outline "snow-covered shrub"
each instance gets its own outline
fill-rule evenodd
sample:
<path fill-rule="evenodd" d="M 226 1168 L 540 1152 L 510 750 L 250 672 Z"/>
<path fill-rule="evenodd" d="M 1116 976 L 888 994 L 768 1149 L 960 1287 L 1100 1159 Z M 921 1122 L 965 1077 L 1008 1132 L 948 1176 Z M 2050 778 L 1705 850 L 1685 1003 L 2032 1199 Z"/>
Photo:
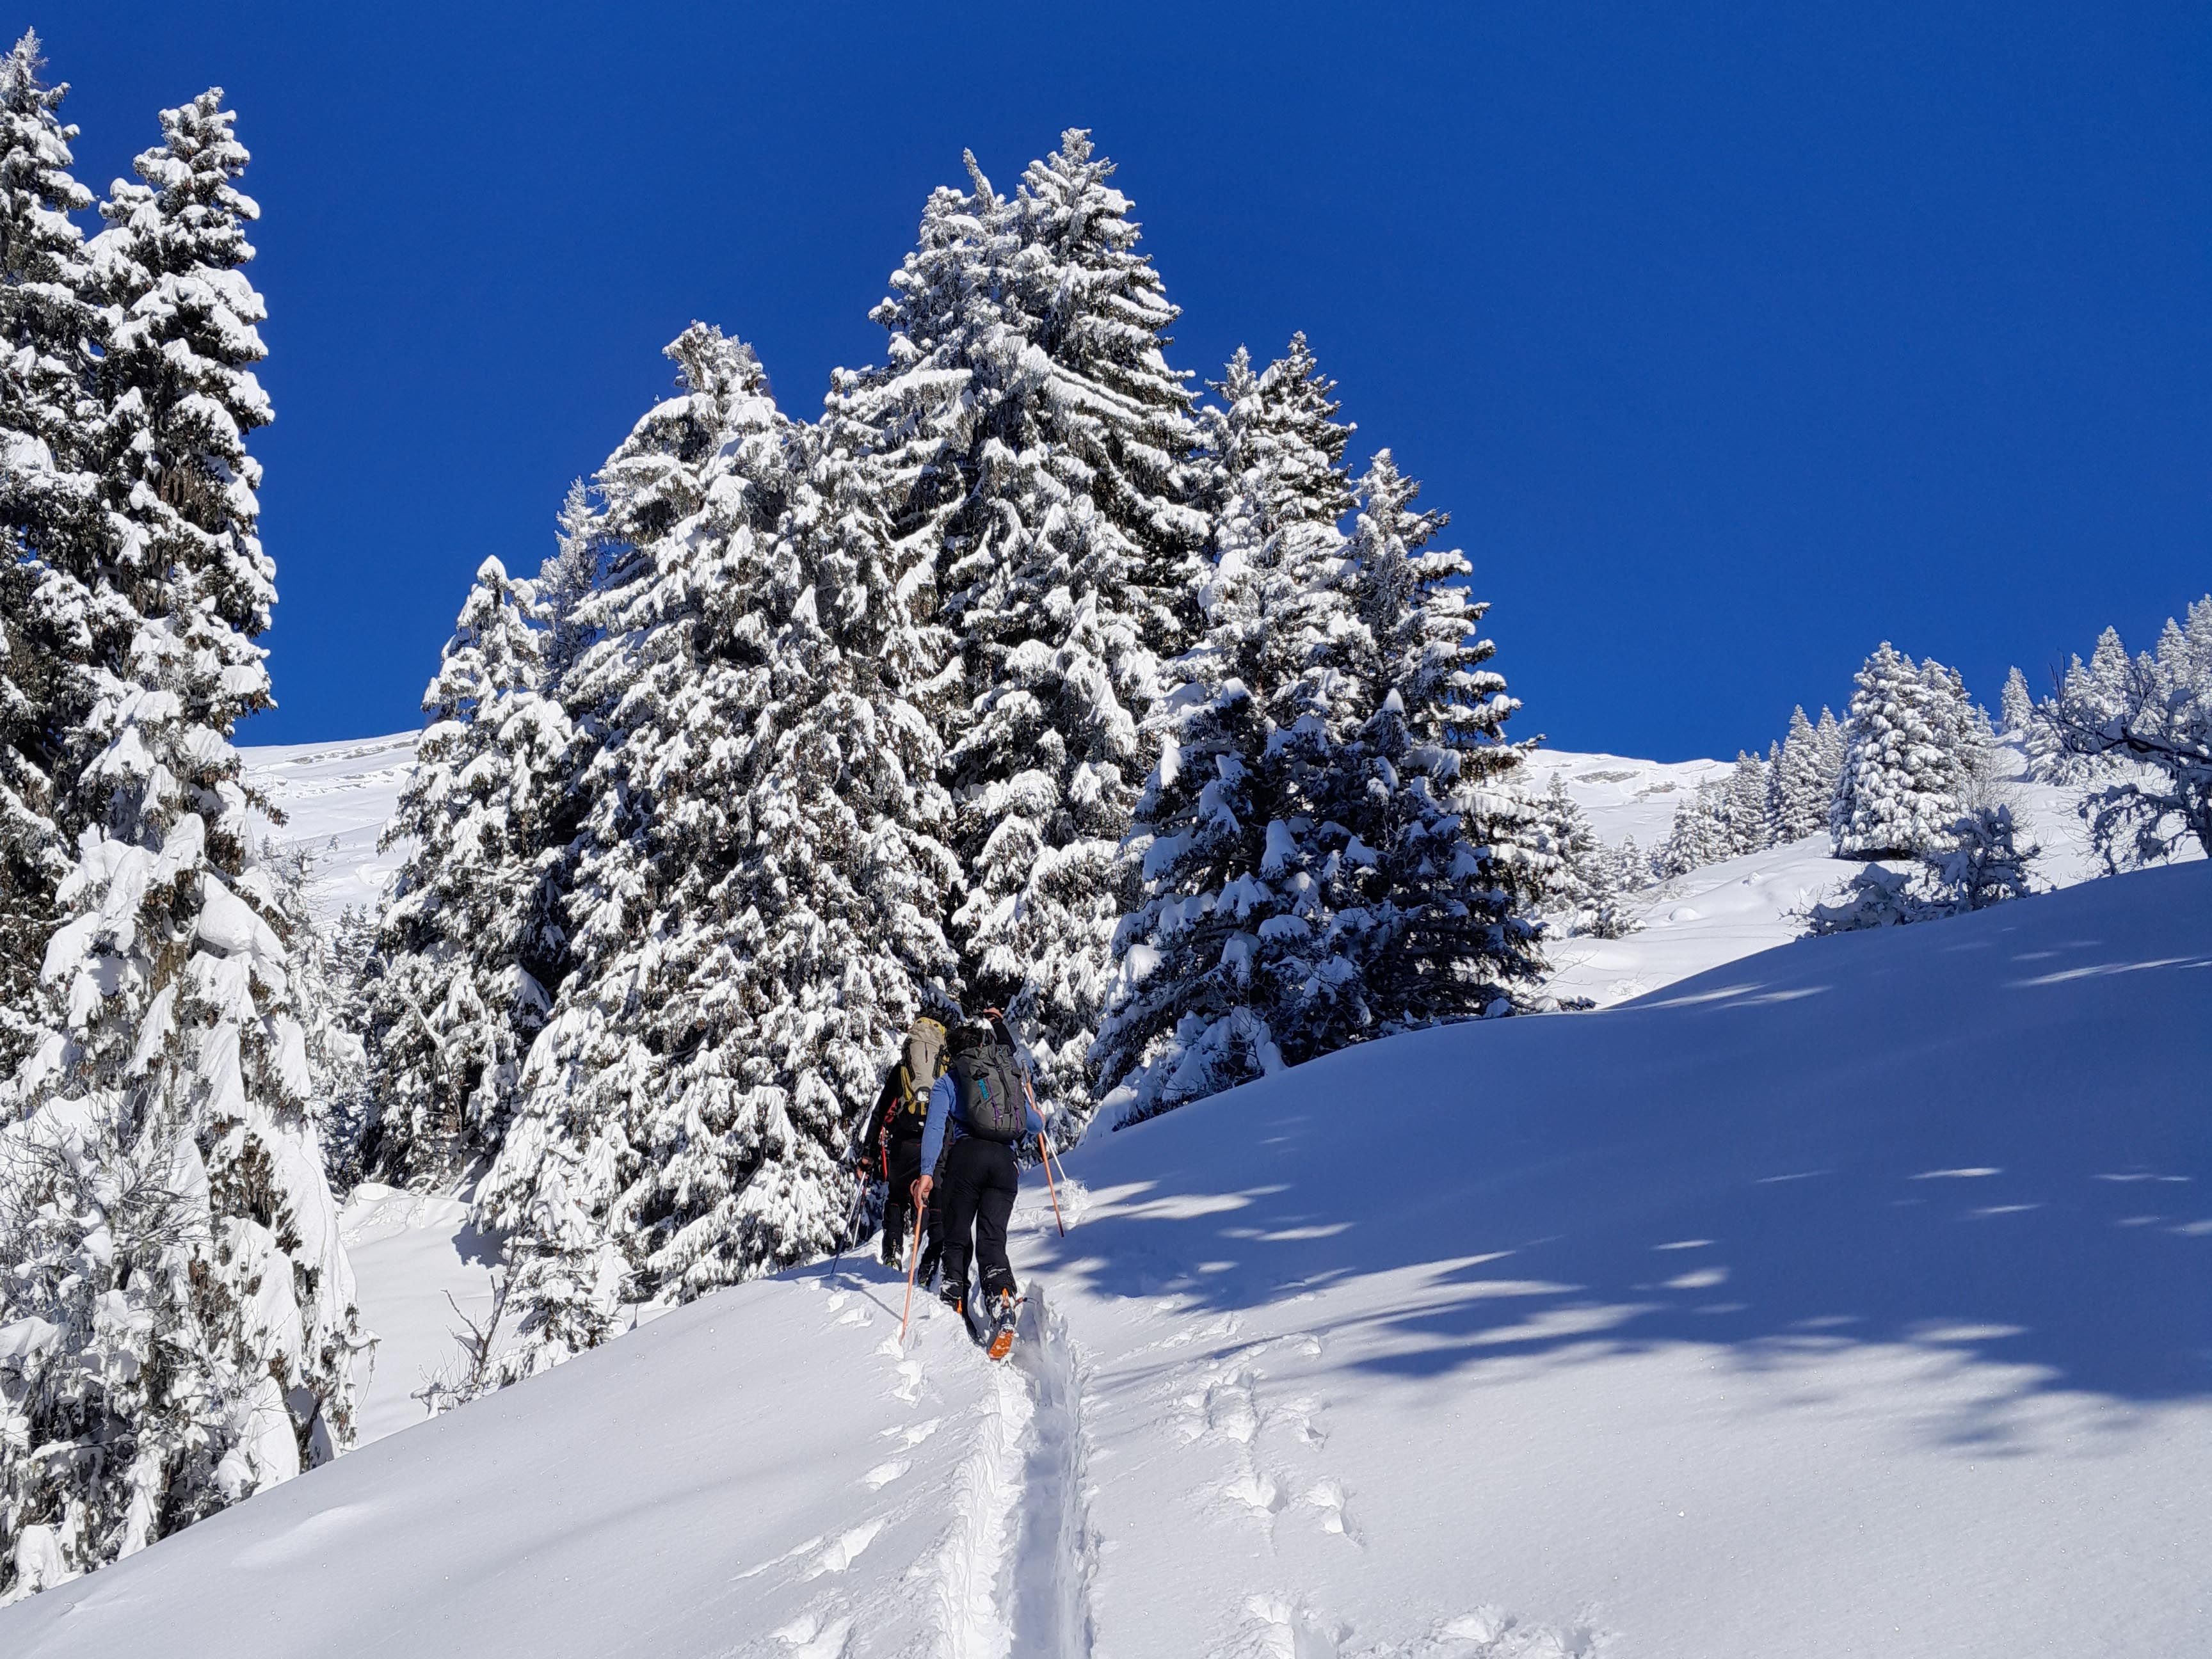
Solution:
<path fill-rule="evenodd" d="M 2015 823 L 2008 805 L 1983 806 L 1961 816 L 1949 828 L 1946 845 L 1923 854 L 1923 886 L 1930 903 L 1944 915 L 1976 910 L 2028 895 L 2033 890 L 2027 866 L 2041 854 L 2039 845 L 2018 846 Z"/>
<path fill-rule="evenodd" d="M 1852 878 L 1837 902 L 1814 905 L 1807 914 L 1809 933 L 1820 935 L 1941 919 L 2027 896 L 2034 890 L 2027 866 L 2041 852 L 2038 846 L 2019 847 L 2010 808 L 2002 805 L 1976 808 L 1951 822 L 1940 842 L 1930 846 L 1910 866 L 1871 861 Z"/>
<path fill-rule="evenodd" d="M 2116 631 L 2107 629 L 2088 671 L 2076 662 L 2056 700 L 2037 709 L 2037 726 L 2045 739 L 2100 783 L 2080 805 L 2094 846 L 2108 867 L 2116 870 L 2164 860 L 2191 842 L 2212 855 L 2212 595 L 2190 606 L 2185 623 L 2168 619 L 2155 652 L 2130 662 Z"/>

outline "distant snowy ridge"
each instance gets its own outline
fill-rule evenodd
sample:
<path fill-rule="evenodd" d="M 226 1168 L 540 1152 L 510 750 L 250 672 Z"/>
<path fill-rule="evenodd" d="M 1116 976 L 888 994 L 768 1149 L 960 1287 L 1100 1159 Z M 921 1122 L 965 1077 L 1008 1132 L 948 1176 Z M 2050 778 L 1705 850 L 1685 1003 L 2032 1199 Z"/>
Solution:
<path fill-rule="evenodd" d="M 1555 937 L 1547 946 L 1553 971 L 1545 988 L 1559 997 L 1586 997 L 1606 1006 L 1802 935 L 1803 911 L 1838 891 L 1859 866 L 1832 857 L 1824 835 L 1700 869 L 1662 884 L 1636 902 L 1642 931 L 1620 940 Z M 377 842 L 404 785 L 418 733 L 410 732 L 353 740 L 241 748 L 249 786 L 286 813 L 287 823 L 262 829 L 280 844 L 302 848 L 315 859 L 308 894 L 319 915 L 328 923 L 349 906 L 370 911 L 404 855 L 403 848 L 380 854 Z M 1557 775 L 1604 842 L 1616 847 L 1631 837 L 1649 853 L 1665 841 L 1676 810 L 1701 784 L 1726 778 L 1731 765 L 1714 759 L 1664 763 L 1606 754 L 1538 750 L 1528 760 L 1528 788 L 1540 793 Z M 2054 886 L 2067 886 L 2100 873 L 2077 811 L 2081 786 L 2031 782 L 2020 750 L 2003 745 L 2005 795 L 2014 803 L 2026 836 L 2044 848 L 2035 872 Z"/>

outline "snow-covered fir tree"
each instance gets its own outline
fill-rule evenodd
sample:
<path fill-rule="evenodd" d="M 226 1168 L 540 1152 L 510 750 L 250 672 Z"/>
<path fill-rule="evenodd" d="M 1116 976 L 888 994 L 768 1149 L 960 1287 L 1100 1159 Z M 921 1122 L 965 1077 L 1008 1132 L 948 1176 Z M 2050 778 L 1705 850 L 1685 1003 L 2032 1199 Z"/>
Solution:
<path fill-rule="evenodd" d="M 726 868 L 712 857 L 690 860 L 672 896 L 708 925 L 712 946 L 690 974 L 686 1026 L 665 1038 L 663 1104 L 636 1134 L 647 1175 L 623 1209 L 645 1251 L 641 1284 L 662 1301 L 689 1297 L 836 1248 L 851 1189 L 840 1162 L 915 1017 L 949 1012 L 957 964 L 941 924 L 943 895 L 957 888 L 957 863 L 943 839 L 951 805 L 937 778 L 941 751 L 931 712 L 946 644 L 932 621 L 931 544 L 896 538 L 884 507 L 891 494 L 872 448 L 872 386 L 847 376 L 792 455 L 791 498 L 763 596 L 766 649 L 729 712 L 751 714 L 751 756 L 737 776 Z"/>
<path fill-rule="evenodd" d="M 1958 671 L 1928 659 L 1920 666 L 1931 718 L 1939 733 L 1940 744 L 1950 763 L 1952 792 L 1962 810 L 1971 811 L 1993 803 L 1991 794 L 1996 774 L 1995 733 L 1988 713 L 1972 701 Z"/>
<path fill-rule="evenodd" d="M 2135 702 L 2135 664 L 2117 628 L 2108 626 L 2100 635 L 2075 688 L 2069 694 L 2075 713 L 2098 722 L 2124 715 Z"/>
<path fill-rule="evenodd" d="M 359 1034 L 363 1025 L 352 996 L 362 949 L 343 923 L 328 928 L 319 922 L 309 904 L 308 888 L 316 861 L 312 850 L 265 838 L 240 885 L 265 907 L 288 949 L 288 965 L 310 1083 L 308 1106 L 335 1192 L 344 1188 L 337 1174 L 354 1139 L 353 1123 L 363 1111 L 367 1082 L 367 1051 Z"/>
<path fill-rule="evenodd" d="M 1837 857 L 1874 859 L 1911 856 L 1941 842 L 1966 804 L 1966 758 L 1960 750 L 1966 728 L 1943 672 L 1931 662 L 1924 671 L 1884 641 L 1858 673 L 1848 720 L 1846 762 L 1831 811 L 1830 829 Z"/>
<path fill-rule="evenodd" d="M 1164 334 L 1176 318 L 1106 161 L 1076 130 L 1006 198 L 976 171 L 966 198 L 936 197 L 922 244 L 877 316 L 947 381 L 961 381 L 959 418 L 920 483 L 953 505 L 939 524 L 944 617 L 956 634 L 959 691 L 946 716 L 947 768 L 966 894 L 951 918 L 969 1002 L 1002 1006 L 1032 1054 L 1041 1099 L 1063 1139 L 1079 1131 L 1091 1108 L 1085 1058 L 1105 1002 L 1113 927 L 1134 896 L 1120 853 L 1145 772 L 1139 734 L 1162 696 L 1160 661 L 1188 647 L 1196 629 L 1197 563 L 1206 537 L 1189 388 L 1164 357 Z"/>
<path fill-rule="evenodd" d="M 1642 859 L 1631 839 L 1617 852 L 1601 842 L 1585 814 L 1566 789 L 1564 775 L 1555 771 L 1537 805 L 1536 820 L 1542 849 L 1553 862 L 1545 884 L 1542 911 L 1548 923 L 1562 934 L 1618 939 L 1636 930 L 1628 896 L 1643 884 Z"/>
<path fill-rule="evenodd" d="M 1768 769 L 1758 756 L 1740 750 L 1727 784 L 1726 822 L 1732 854 L 1745 855 L 1764 850 L 1774 840 L 1768 812 Z"/>
<path fill-rule="evenodd" d="M 82 712 L 94 601 L 89 584 L 106 535 L 95 458 L 98 412 L 89 377 L 101 319 L 90 298 L 82 230 L 71 215 L 90 206 L 93 198 L 69 173 L 75 130 L 58 116 L 67 87 L 45 85 L 37 36 L 27 32 L 0 62 L 0 531 L 7 543 L 0 550 L 0 1077 L 21 1060 L 33 1032 L 31 1003 L 45 941 L 55 924 L 55 892 L 70 863 L 57 823 L 54 787 L 61 735 Z"/>
<path fill-rule="evenodd" d="M 2070 750 L 2063 733 L 2062 715 L 2069 686 L 2077 684 L 2087 670 L 2076 656 L 2065 676 L 2058 678 L 2053 693 L 2033 703 L 2023 740 L 2026 776 L 2041 783 L 2077 782 L 2086 776 L 2093 763 Z"/>
<path fill-rule="evenodd" d="M 1773 820 L 1778 841 L 1793 842 L 1826 831 L 1836 779 L 1828 768 L 1826 747 L 1802 706 L 1795 708 L 1771 775 Z"/>
<path fill-rule="evenodd" d="M 380 919 L 366 1028 L 376 1101 L 360 1152 L 365 1170 L 394 1185 L 437 1186 L 498 1149 L 513 1103 L 522 1057 L 543 1023 L 562 951 L 543 897 L 546 875 L 561 856 L 556 828 L 563 813 L 570 723 L 544 684 L 550 633 L 534 621 L 535 594 L 489 558 L 481 565 L 422 704 L 429 720 L 417 745 L 416 764 L 381 845 L 409 848 Z"/>
<path fill-rule="evenodd" d="M 99 368 L 104 521 L 99 608 L 85 631 L 85 714 L 69 732 L 55 771 L 57 815 L 76 855 L 55 896 L 62 920 L 40 961 L 36 1043 L 8 1085 L 0 1170 L 0 1230 L 12 1271 L 0 1281 L 0 1323 L 17 1337 L 0 1395 L 0 1598 L 21 1595 L 113 1559 L 334 1453 L 350 1439 L 357 1324 L 351 1279 L 316 1137 L 314 1088 L 283 907 L 246 857 L 247 799 L 230 736 L 236 720 L 270 702 L 258 635 L 274 599 L 273 570 L 257 536 L 258 469 L 244 441 L 270 414 L 253 374 L 263 305 L 243 274 L 254 206 L 234 183 L 248 160 L 216 91 L 161 115 L 164 137 L 102 205 L 111 227 L 88 250 L 106 318 Z"/>
<path fill-rule="evenodd" d="M 556 550 L 544 562 L 533 589 L 538 618 L 548 632 L 541 672 L 541 684 L 550 691 L 557 691 L 592 639 L 580 617 L 586 599 L 599 585 L 600 577 L 600 516 L 583 479 L 573 481 L 556 520 Z"/>
<path fill-rule="evenodd" d="M 1474 568 L 1461 551 L 1430 546 L 1445 516 L 1415 508 L 1419 484 L 1400 472 L 1386 448 L 1358 483 L 1358 512 L 1349 551 L 1352 623 L 1329 643 L 1310 699 L 1346 722 L 1342 763 L 1329 766 L 1315 816 L 1340 840 L 1322 875 L 1327 902 L 1340 919 L 1336 953 L 1363 988 L 1358 1004 L 1339 1006 L 1352 1035 L 1375 1035 L 1511 1007 L 1513 994 L 1541 970 L 1531 915 L 1551 866 L 1538 842 L 1534 808 L 1515 783 L 1529 744 L 1506 741 L 1504 725 L 1518 706 L 1489 663 L 1496 646 L 1477 632 L 1488 605 L 1472 599 L 1465 585 Z"/>
<path fill-rule="evenodd" d="M 2025 676 L 2018 665 L 2010 667 L 2000 698 L 1999 727 L 2004 735 L 2017 741 L 2026 739 L 2033 722 L 2034 701 Z"/>
<path fill-rule="evenodd" d="M 1735 855 L 1735 837 L 1729 814 L 1729 792 L 1725 781 L 1710 778 L 1698 785 L 1691 798 L 1677 805 L 1668 837 L 1653 859 L 1654 872 L 1663 877 L 1672 877 L 1725 860 Z"/>
<path fill-rule="evenodd" d="M 329 1073 L 331 1085 L 322 1133 L 325 1166 L 334 1192 L 345 1194 L 363 1177 L 360 1154 L 375 1100 L 361 1034 L 368 1028 L 368 1002 L 374 992 L 375 921 L 372 913 L 348 905 L 334 921 L 315 926 L 334 1033 Z M 308 1048 L 312 1071 L 315 1046 L 311 1031 Z"/>
<path fill-rule="evenodd" d="M 1835 793 L 1841 787 L 1848 745 L 1844 727 L 1825 703 L 1815 728 L 1818 752 L 1829 782 L 1827 799 L 1832 806 Z"/>
<path fill-rule="evenodd" d="M 787 492 L 787 428 L 750 348 L 696 324 L 668 347 L 682 390 L 649 411 L 597 475 L 605 574 L 576 613 L 593 637 L 562 689 L 591 756 L 576 782 L 582 822 L 563 905 L 568 948 L 574 963 L 528 1056 L 516 1109 L 478 1200 L 483 1224 L 505 1232 L 521 1338 L 505 1374 L 526 1374 L 616 1334 L 624 1304 L 658 1294 L 649 1259 L 695 1218 L 656 1211 L 648 1233 L 640 1218 L 649 1146 L 666 1143 L 671 1064 L 715 1035 L 701 980 L 732 918 L 717 909 L 716 884 L 753 853 L 744 817 L 772 701 L 790 690 L 776 681 L 769 593 L 778 573 L 778 530 Z M 726 1095 L 737 1118 L 696 1121 L 693 1133 L 787 1151 L 780 1103 L 768 1090 Z M 803 1254 L 816 1236 L 804 1218 L 793 1235 L 732 1244 L 759 1261 Z"/>
<path fill-rule="evenodd" d="M 1651 859 L 1639 848 L 1633 836 L 1627 836 L 1614 851 L 1614 887 L 1624 901 L 1651 885 L 1655 878 Z M 1629 931 L 1635 930 L 1632 921 Z"/>
<path fill-rule="evenodd" d="M 1214 388 L 1219 404 L 1206 414 L 1214 538 L 1212 564 L 1198 599 L 1207 629 L 1200 646 L 1176 665 L 1184 679 L 1168 701 L 1158 759 L 1139 803 L 1130 844 L 1139 866 L 1141 898 L 1115 933 L 1115 983 L 1093 1053 L 1102 1099 L 1118 1117 L 1149 1115 L 1326 1051 L 1362 1023 L 1330 1018 L 1334 1004 L 1358 993 L 1343 974 L 1322 872 L 1340 850 L 1316 810 L 1343 757 L 1345 726 L 1315 694 L 1323 653 L 1352 618 L 1340 520 L 1354 500 L 1342 459 L 1350 433 L 1302 334 L 1282 358 L 1257 372 L 1241 348 Z"/>

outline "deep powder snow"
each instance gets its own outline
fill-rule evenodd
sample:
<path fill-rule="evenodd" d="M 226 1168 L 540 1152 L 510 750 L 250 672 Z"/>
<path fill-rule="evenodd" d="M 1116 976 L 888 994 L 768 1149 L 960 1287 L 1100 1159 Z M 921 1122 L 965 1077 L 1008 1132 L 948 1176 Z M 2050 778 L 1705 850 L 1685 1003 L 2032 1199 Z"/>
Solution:
<path fill-rule="evenodd" d="M 989 1368 L 933 1304 L 897 1350 L 898 1281 L 856 1258 L 721 1292 L 537 1380 L 377 1443 L 94 1576 L 0 1613 L 0 1650 L 23 1655 L 428 1652 L 792 1656 L 1071 1654 L 1273 1656 L 1990 1656 L 2184 1653 L 2212 1649 L 2212 871 L 2198 864 L 2111 879 L 1945 923 L 1786 945 L 1607 1011 L 1456 1026 L 1342 1053 L 1073 1152 L 1065 1241 L 1036 1188 L 1017 1214 L 1016 1267 L 1044 1290 L 1015 1368 Z"/>

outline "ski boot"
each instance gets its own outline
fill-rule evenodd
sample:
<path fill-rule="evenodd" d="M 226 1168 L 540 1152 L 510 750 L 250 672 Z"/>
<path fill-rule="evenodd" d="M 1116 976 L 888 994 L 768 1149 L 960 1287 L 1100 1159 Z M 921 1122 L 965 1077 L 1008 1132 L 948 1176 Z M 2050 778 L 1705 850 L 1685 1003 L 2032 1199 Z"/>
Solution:
<path fill-rule="evenodd" d="M 1000 1291 L 989 1304 L 987 1352 L 990 1360 L 1000 1361 L 1006 1358 L 1014 1342 L 1020 1301 L 1010 1291 Z"/>

